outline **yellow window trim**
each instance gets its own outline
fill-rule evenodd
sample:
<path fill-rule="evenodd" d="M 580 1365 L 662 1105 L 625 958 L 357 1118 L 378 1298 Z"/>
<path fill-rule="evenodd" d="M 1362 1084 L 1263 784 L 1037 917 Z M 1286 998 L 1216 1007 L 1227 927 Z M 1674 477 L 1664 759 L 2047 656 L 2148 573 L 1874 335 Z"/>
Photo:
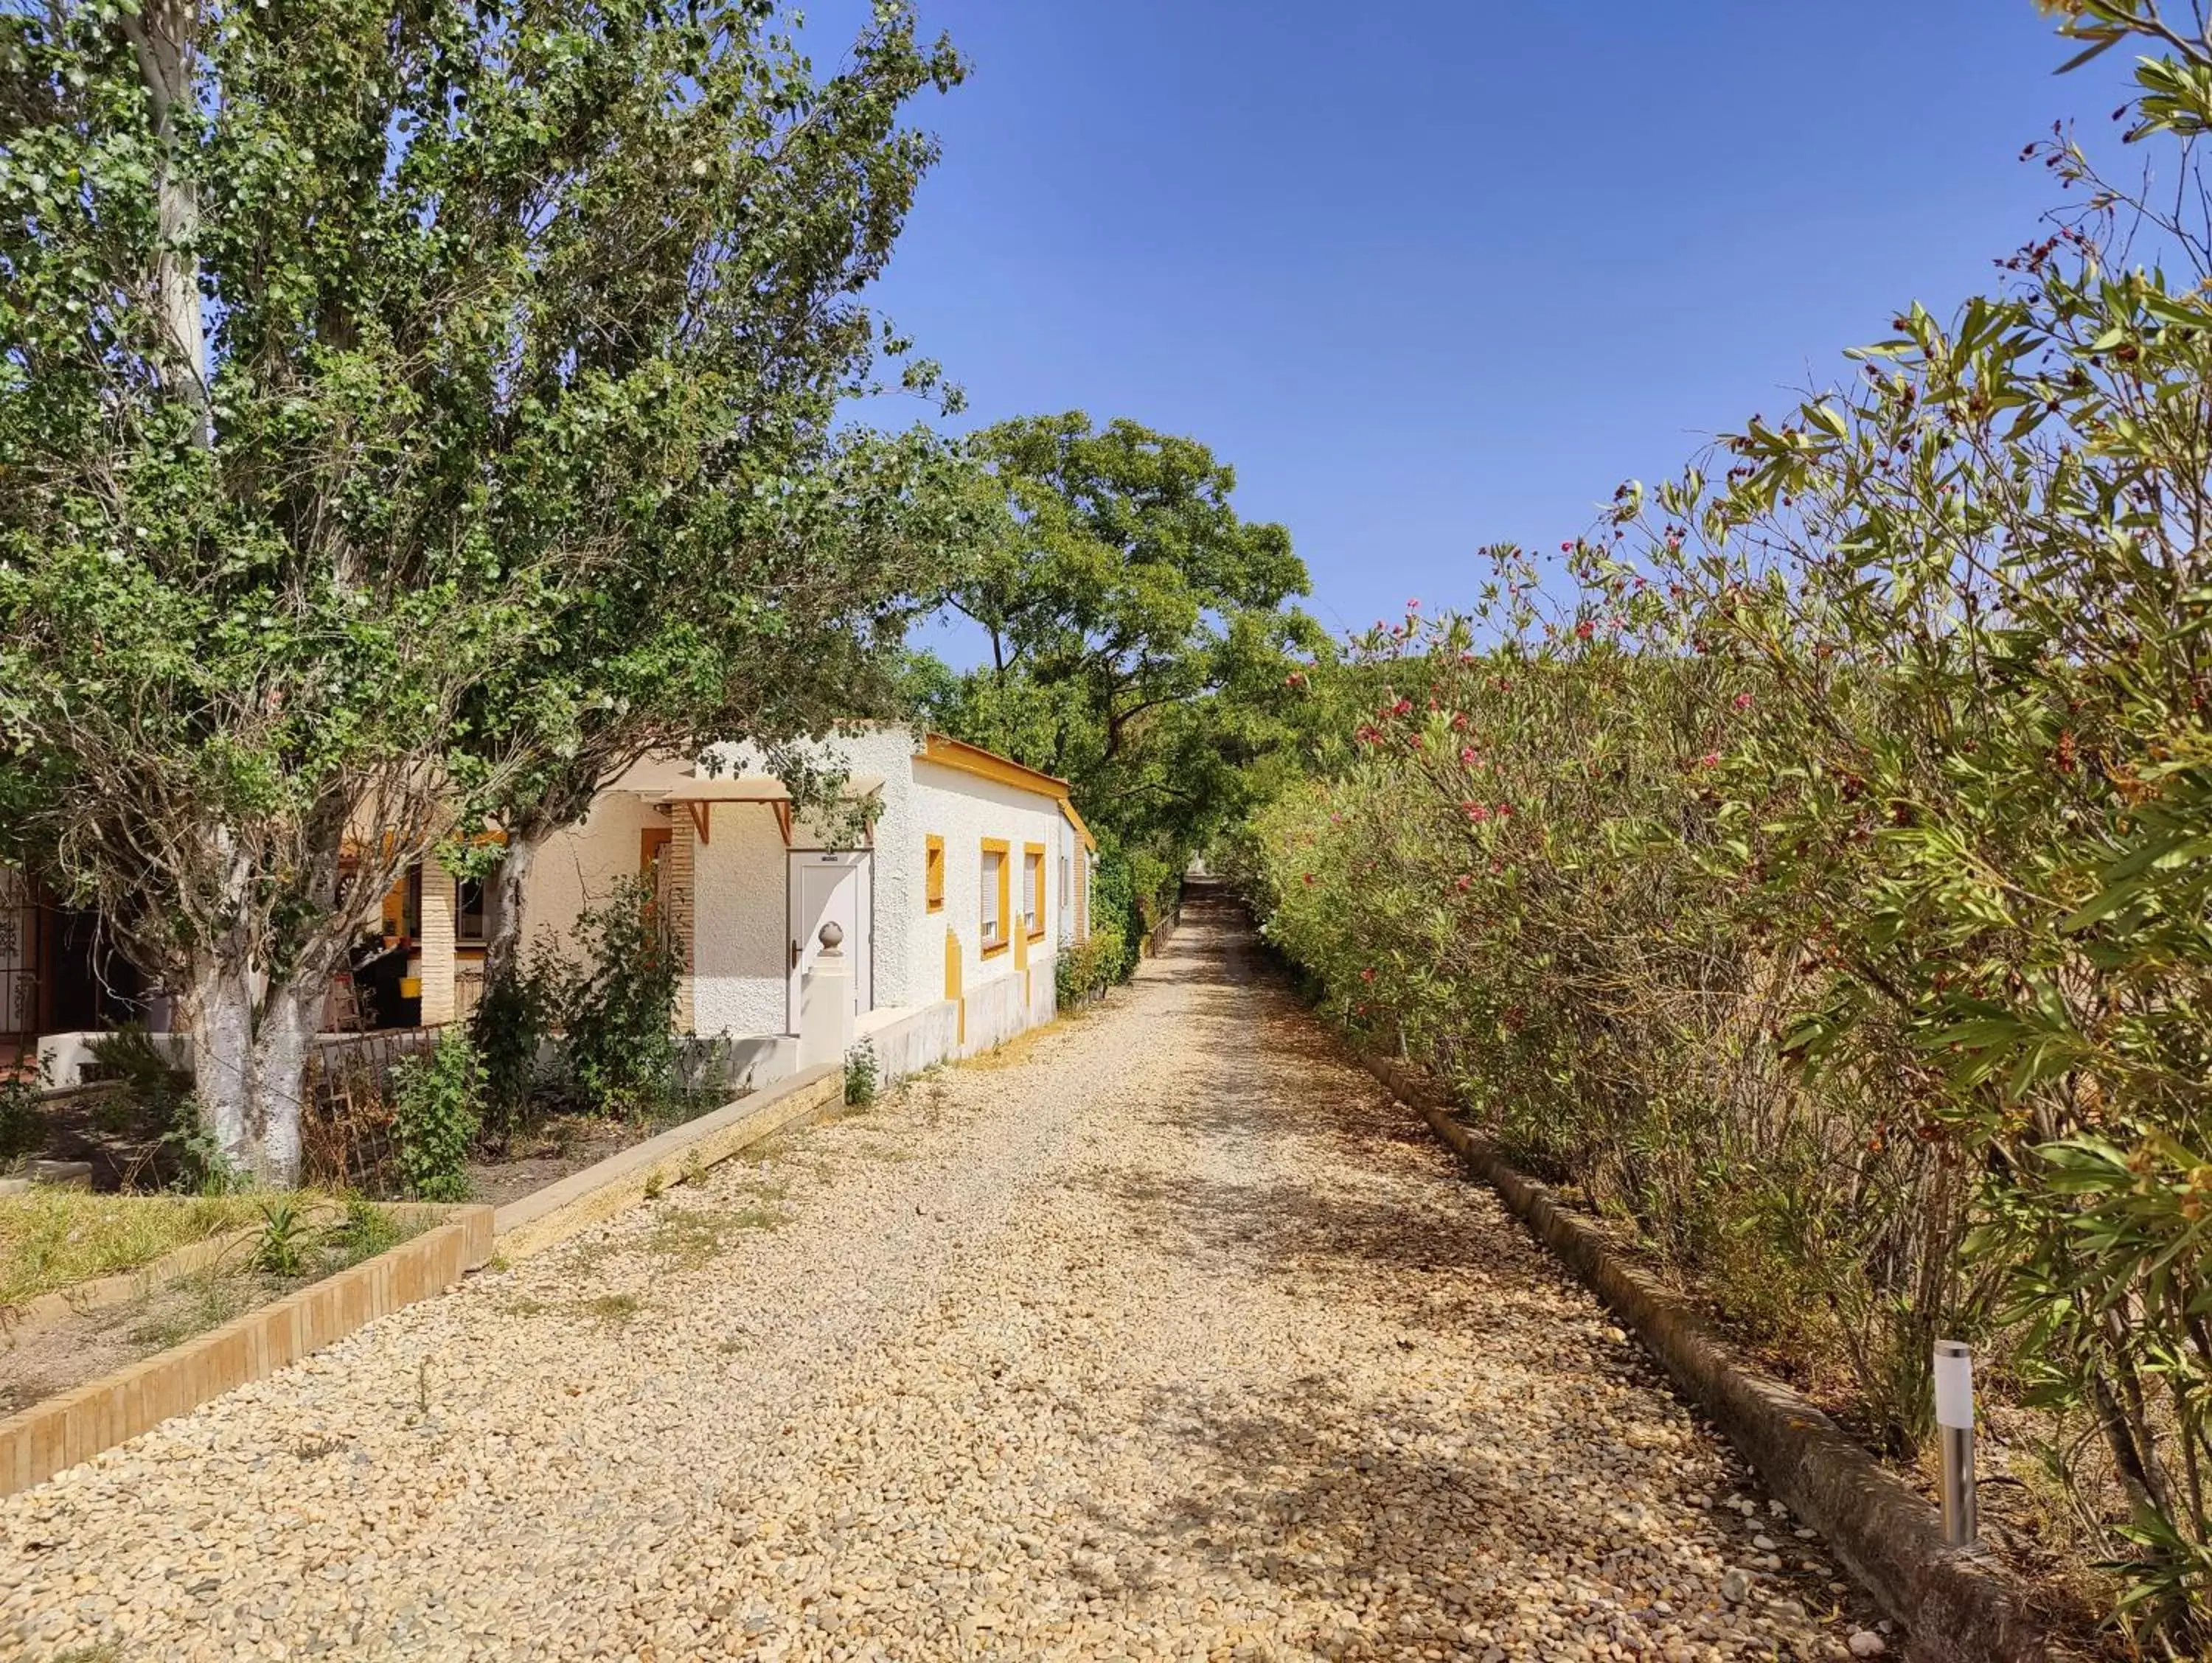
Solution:
<path fill-rule="evenodd" d="M 1042 939 L 1047 933 L 1046 881 L 1045 865 L 1046 847 L 1040 843 L 1026 843 L 1023 846 L 1024 897 L 1026 901 L 1027 866 L 1030 859 L 1034 857 L 1038 864 L 1038 889 L 1036 925 L 1027 932 L 1028 939 L 1034 941 Z"/>
<path fill-rule="evenodd" d="M 1010 913 L 1011 846 L 1006 839 L 981 839 L 979 873 L 982 858 L 995 854 L 1000 857 L 996 887 L 998 934 L 983 941 L 981 956 L 988 957 L 1005 950 L 1011 944 L 1013 934 Z"/>
<path fill-rule="evenodd" d="M 925 865 L 926 911 L 929 913 L 942 912 L 945 903 L 945 840 L 941 835 L 932 834 L 925 837 Z"/>

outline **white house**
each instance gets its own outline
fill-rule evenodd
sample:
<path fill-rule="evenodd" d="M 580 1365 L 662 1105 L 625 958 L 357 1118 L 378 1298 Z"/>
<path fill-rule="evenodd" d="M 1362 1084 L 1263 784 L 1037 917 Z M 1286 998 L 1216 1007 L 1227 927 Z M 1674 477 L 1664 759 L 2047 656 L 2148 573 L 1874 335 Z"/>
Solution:
<path fill-rule="evenodd" d="M 839 923 L 849 965 L 856 1039 L 872 1042 L 886 1078 L 988 1047 L 1053 1016 L 1056 954 L 1087 936 L 1096 846 L 1060 780 L 946 737 L 875 725 L 823 743 L 820 760 L 846 774 L 845 797 L 868 814 L 794 815 L 787 791 L 745 747 L 726 749 L 710 768 L 670 758 L 641 763 L 601 795 L 586 820 L 542 847 L 524 888 L 527 936 L 566 949 L 583 909 L 605 901 L 624 876 L 653 877 L 684 965 L 677 1021 L 690 1034 L 728 1043 L 737 1071 L 763 1083 L 796 1068 L 801 980 L 820 951 L 823 925 Z M 419 882 L 410 992 L 425 1023 L 454 1019 L 470 1003 L 470 968 L 488 926 L 481 889 L 430 867 Z"/>

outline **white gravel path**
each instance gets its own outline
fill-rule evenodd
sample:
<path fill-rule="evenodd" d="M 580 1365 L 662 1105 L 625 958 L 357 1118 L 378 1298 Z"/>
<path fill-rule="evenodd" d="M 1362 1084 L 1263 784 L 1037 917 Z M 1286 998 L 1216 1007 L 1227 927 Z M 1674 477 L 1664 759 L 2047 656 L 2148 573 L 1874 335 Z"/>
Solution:
<path fill-rule="evenodd" d="M 1249 951 L 1231 914 L 1205 911 L 1108 1007 L 993 1061 L 931 1076 L 873 1111 L 799 1136 L 771 1160 L 724 1168 L 563 1248 L 388 1318 L 282 1375 L 238 1392 L 0 1507 L 0 1656 L 459 1658 L 1719 1658 L 1844 1656 L 1850 1595 L 1577 1286 L 1277 989 L 1249 980 Z"/>

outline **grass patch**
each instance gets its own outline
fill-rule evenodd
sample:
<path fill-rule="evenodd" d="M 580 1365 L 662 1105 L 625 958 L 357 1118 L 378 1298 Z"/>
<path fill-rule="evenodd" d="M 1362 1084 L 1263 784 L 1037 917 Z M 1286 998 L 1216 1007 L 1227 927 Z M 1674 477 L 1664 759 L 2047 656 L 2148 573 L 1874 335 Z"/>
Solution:
<path fill-rule="evenodd" d="M 639 1250 L 672 1262 L 678 1269 L 700 1269 L 720 1254 L 732 1238 L 748 1231 L 778 1228 L 787 1220 L 786 1215 L 763 1202 L 732 1208 L 685 1209 L 665 1214 L 639 1245 Z M 769 1199 L 780 1199 L 786 1187 L 776 1185 Z"/>
<path fill-rule="evenodd" d="M 1058 1017 L 1042 1025 L 1027 1029 L 986 1052 L 962 1060 L 958 1065 L 963 1069 L 993 1071 L 1018 1065 L 1029 1060 L 1036 1047 L 1065 1027 L 1065 1017 Z"/>
<path fill-rule="evenodd" d="M 587 1314 L 605 1322 L 614 1323 L 628 1322 L 641 1309 L 641 1302 L 635 1295 L 623 1293 L 598 1296 L 586 1302 L 583 1308 Z"/>
<path fill-rule="evenodd" d="M 142 1315 L 124 1336 L 133 1345 L 163 1350 L 221 1326 L 259 1303 L 258 1278 L 237 1272 L 210 1270 L 196 1272 L 149 1295 L 140 1305 Z"/>
<path fill-rule="evenodd" d="M 0 1305 L 18 1303 L 88 1280 L 140 1268 L 182 1247 L 262 1222 L 261 1202 L 270 1198 L 245 1195 L 210 1197 L 112 1195 L 43 1187 L 0 1199 Z"/>

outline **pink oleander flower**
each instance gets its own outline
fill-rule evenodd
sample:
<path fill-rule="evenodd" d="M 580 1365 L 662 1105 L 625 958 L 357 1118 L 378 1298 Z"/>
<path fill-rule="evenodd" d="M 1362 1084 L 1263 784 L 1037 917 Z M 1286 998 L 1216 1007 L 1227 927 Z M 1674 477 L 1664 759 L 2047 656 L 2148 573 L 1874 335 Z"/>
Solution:
<path fill-rule="evenodd" d="M 1364 982 L 1370 983 L 1374 980 L 1376 972 L 1373 967 L 1369 967 L 1363 969 L 1361 973 L 1361 978 Z"/>
<path fill-rule="evenodd" d="M 1483 804 L 1471 801 L 1462 802 L 1461 807 L 1471 822 L 1480 823 L 1490 818 L 1490 810 Z"/>
<path fill-rule="evenodd" d="M 1509 818 L 1516 812 L 1510 803 L 1501 803 L 1496 805 L 1494 812 L 1498 818 L 1502 819 Z"/>
<path fill-rule="evenodd" d="M 1731 701 L 1733 707 L 1739 712 L 1748 709 L 1753 702 L 1753 695 L 1747 691 L 1737 693 Z"/>
<path fill-rule="evenodd" d="M 1464 893 L 1469 889 L 1473 880 L 1471 874 L 1462 874 L 1456 878 L 1455 887 L 1460 893 Z"/>
<path fill-rule="evenodd" d="M 1717 767 L 1721 760 L 1717 752 L 1708 752 L 1700 760 L 1700 766 L 1710 768 Z"/>
<path fill-rule="evenodd" d="M 1471 766 L 1475 762 L 1477 754 L 1474 746 L 1470 745 L 1462 748 L 1460 753 L 1460 760 L 1462 765 Z"/>

